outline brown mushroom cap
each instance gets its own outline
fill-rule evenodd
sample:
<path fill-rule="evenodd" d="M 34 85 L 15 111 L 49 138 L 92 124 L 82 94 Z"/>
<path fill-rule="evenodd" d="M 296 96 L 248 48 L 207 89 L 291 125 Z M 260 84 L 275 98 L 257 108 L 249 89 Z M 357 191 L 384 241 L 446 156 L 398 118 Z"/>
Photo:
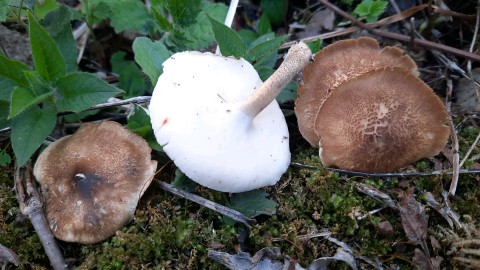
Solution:
<path fill-rule="evenodd" d="M 422 158 L 436 155 L 442 150 L 446 143 L 449 135 L 448 116 L 441 101 L 424 82 L 400 68 L 386 68 L 372 71 L 345 82 L 337 87 L 320 108 L 315 124 L 315 132 L 320 138 L 320 157 L 324 166 L 330 166 L 349 170 L 371 172 L 386 172 L 393 171 Z"/>
<path fill-rule="evenodd" d="M 380 49 L 377 41 L 371 38 L 361 37 L 363 38 L 338 41 L 326 47 L 314 56 L 314 62 L 304 69 L 302 77 L 303 82 L 298 89 L 298 95 L 296 102 L 295 112 L 297 116 L 299 128 L 302 135 L 311 145 L 317 146 L 319 138 L 314 131 L 314 126 L 315 118 L 320 107 L 334 89 L 343 82 L 372 70 L 389 67 L 399 67 L 406 70 L 415 76 L 419 76 L 415 62 L 399 48 L 391 47 L 387 47 Z"/>
<path fill-rule="evenodd" d="M 49 145 L 38 158 L 34 168 L 34 175 L 41 186 L 45 201 L 46 216 L 55 237 L 68 242 L 93 243 L 101 241 L 111 236 L 119 229 L 132 220 L 138 201 L 152 180 L 156 169 L 157 162 L 151 160 L 151 149 L 143 138 L 131 132 L 115 122 L 108 121 L 97 124 L 88 123 L 81 126 L 75 134 L 64 137 Z"/>

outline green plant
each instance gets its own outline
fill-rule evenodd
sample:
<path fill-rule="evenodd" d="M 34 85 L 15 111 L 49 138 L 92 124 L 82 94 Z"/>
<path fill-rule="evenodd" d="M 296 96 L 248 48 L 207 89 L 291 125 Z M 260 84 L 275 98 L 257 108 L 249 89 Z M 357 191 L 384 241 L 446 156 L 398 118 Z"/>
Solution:
<path fill-rule="evenodd" d="M 71 12 L 68 8 L 61 6 L 45 16 L 42 26 L 31 12 L 28 12 L 28 27 L 34 70 L 22 63 L 0 55 L 0 83 L 1 89 L 0 104 L 1 114 L 8 116 L 0 120 L 3 126 L 0 128 L 11 127 L 11 140 L 14 153 L 20 166 L 24 164 L 39 147 L 56 126 L 58 113 L 73 112 L 78 113 L 115 95 L 123 93 L 123 91 L 111 86 L 92 74 L 76 71 L 76 50 L 70 25 Z"/>
<path fill-rule="evenodd" d="M 367 22 L 373 22 L 377 21 L 379 17 L 385 10 L 388 4 L 388 1 L 380 0 L 364 0 L 359 4 L 357 6 L 352 13 L 354 13 L 361 17 L 365 17 Z"/>

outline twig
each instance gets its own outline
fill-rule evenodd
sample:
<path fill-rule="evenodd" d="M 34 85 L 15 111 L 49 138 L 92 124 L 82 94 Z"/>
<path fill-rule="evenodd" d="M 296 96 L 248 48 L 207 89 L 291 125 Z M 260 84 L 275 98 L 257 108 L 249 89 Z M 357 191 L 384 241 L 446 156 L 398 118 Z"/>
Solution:
<path fill-rule="evenodd" d="M 361 28 L 357 26 L 352 26 L 348 28 L 322 34 L 310 37 L 308 37 L 298 40 L 287 42 L 281 45 L 279 49 L 286 49 L 290 48 L 293 44 L 298 43 L 300 40 L 304 42 L 308 42 L 315 41 L 319 39 L 326 39 L 335 37 L 349 34 L 360 30 Z M 368 26 L 373 27 L 378 27 L 383 26 L 400 21 L 407 17 L 411 16 L 422 10 L 428 6 L 427 4 L 420 5 L 391 16 L 378 21 L 377 22 L 367 23 Z"/>
<path fill-rule="evenodd" d="M 181 190 L 177 189 L 173 187 L 169 184 L 154 178 L 153 182 L 160 186 L 163 189 L 169 192 L 186 199 L 208 208 L 228 217 L 243 224 L 248 228 L 251 228 L 251 225 L 256 224 L 256 220 L 246 217 L 241 213 L 237 211 L 219 204 L 206 199 L 194 194 Z"/>
<path fill-rule="evenodd" d="M 449 113 L 449 120 L 450 136 L 452 140 L 452 149 L 453 153 L 452 160 L 452 179 L 449 190 L 449 195 L 454 196 L 457 188 L 459 177 L 460 166 L 459 161 L 459 145 L 458 138 L 452 119 L 450 115 L 451 109 L 451 104 L 450 100 L 452 96 L 452 80 L 449 78 L 447 81 L 447 109 Z"/>
<path fill-rule="evenodd" d="M 56 269 L 67 269 L 67 265 L 52 233 L 43 212 L 43 203 L 41 197 L 38 192 L 34 181 L 32 178 L 31 165 L 30 163 L 20 168 L 15 161 L 15 186 L 16 196 L 19 203 L 20 212 L 29 218 L 43 246 L 53 268 Z"/>
<path fill-rule="evenodd" d="M 454 173 L 451 171 L 446 171 L 438 170 L 440 171 L 422 172 L 407 172 L 401 173 L 403 172 L 395 173 L 370 173 L 354 171 L 345 170 L 333 168 L 324 168 L 327 170 L 333 171 L 342 174 L 357 176 L 361 176 L 375 178 L 383 178 L 394 177 L 401 178 L 421 176 L 447 175 Z M 480 174 L 480 170 L 476 169 L 460 169 L 459 172 L 461 174 Z"/>
<path fill-rule="evenodd" d="M 409 36 L 391 32 L 375 29 L 353 17 L 353 16 L 342 10 L 333 4 L 326 0 L 318 0 L 323 4 L 341 16 L 350 20 L 362 28 L 368 31 L 373 34 L 387 38 L 407 42 L 411 42 L 411 37 Z M 414 38 L 413 40 L 414 44 L 411 45 L 418 45 L 432 49 L 453 54 L 471 60 L 480 62 L 480 55 L 468 52 L 455 48 L 441 44 L 422 39 Z"/>
<path fill-rule="evenodd" d="M 11 250 L 1 244 L 0 245 L 0 267 L 2 270 L 5 269 L 8 264 L 12 264 L 16 266 L 19 266 L 20 261 L 18 255 L 16 254 Z"/>
<path fill-rule="evenodd" d="M 469 60 L 467 63 L 467 70 L 468 76 L 472 83 L 472 87 L 476 94 L 477 99 L 480 103 L 480 88 L 476 83 L 476 82 L 473 77 L 472 71 L 471 70 L 472 66 L 472 62 Z M 474 34 L 472 38 L 472 42 L 469 51 L 473 52 L 474 47 L 479 29 L 480 19 L 480 0 L 478 0 L 477 3 L 477 15 L 475 27 Z M 461 162 L 459 166 L 461 167 L 468 158 L 476 145 L 477 145 L 480 139 L 480 132 L 471 146 L 468 150 Z"/>

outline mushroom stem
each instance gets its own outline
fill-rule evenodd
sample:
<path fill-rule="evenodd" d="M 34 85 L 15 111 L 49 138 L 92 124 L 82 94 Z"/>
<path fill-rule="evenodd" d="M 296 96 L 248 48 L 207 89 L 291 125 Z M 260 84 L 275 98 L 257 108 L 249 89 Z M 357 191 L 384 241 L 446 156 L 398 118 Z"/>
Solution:
<path fill-rule="evenodd" d="M 309 48 L 304 42 L 301 41 L 293 46 L 289 49 L 285 59 L 277 70 L 245 101 L 240 104 L 240 108 L 242 111 L 253 119 L 276 98 L 283 88 L 292 80 L 294 76 L 309 64 L 311 60 L 312 54 Z"/>

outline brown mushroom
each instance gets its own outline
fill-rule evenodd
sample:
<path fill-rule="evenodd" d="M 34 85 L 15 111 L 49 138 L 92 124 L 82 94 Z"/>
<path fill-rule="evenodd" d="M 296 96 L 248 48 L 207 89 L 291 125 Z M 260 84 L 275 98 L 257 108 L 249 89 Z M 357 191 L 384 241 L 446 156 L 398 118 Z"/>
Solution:
<path fill-rule="evenodd" d="M 433 92 L 429 86 L 410 73 L 400 68 L 384 68 L 366 73 L 341 84 L 333 91 L 320 108 L 315 123 L 315 134 L 320 137 L 320 157 L 324 166 L 329 166 L 356 171 L 375 172 L 389 172 L 400 168 L 419 159 L 436 155 L 443 149 L 449 136 L 448 115 L 441 100 Z"/>
<path fill-rule="evenodd" d="M 398 67 L 403 68 L 415 76 L 419 76 L 415 62 L 399 48 L 393 47 L 387 47 L 380 49 L 377 41 L 371 38 L 361 37 L 363 38 L 338 41 L 326 47 L 314 56 L 314 63 L 306 67 L 303 72 L 302 78 L 303 82 L 298 89 L 298 97 L 296 100 L 295 112 L 297 116 L 299 128 L 302 135 L 311 145 L 318 146 L 319 137 L 315 134 L 314 129 L 315 118 L 320 107 L 334 89 L 343 82 L 372 70 L 388 67 Z"/>
<path fill-rule="evenodd" d="M 47 219 L 55 237 L 68 242 L 95 243 L 103 240 L 111 236 L 119 229 L 132 220 L 138 201 L 152 180 L 156 169 L 157 162 L 151 160 L 151 150 L 144 139 L 124 128 L 116 122 L 106 121 L 99 124 L 83 124 L 75 134 L 64 137 L 49 145 L 39 157 L 34 167 L 34 174 L 41 187 L 45 202 L 45 210 Z"/>

